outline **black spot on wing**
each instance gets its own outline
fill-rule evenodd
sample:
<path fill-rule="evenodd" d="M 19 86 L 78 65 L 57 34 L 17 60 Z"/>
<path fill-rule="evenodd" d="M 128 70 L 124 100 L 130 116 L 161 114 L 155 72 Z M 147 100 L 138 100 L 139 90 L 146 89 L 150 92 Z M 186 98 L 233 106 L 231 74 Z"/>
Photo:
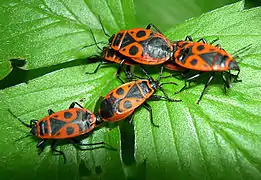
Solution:
<path fill-rule="evenodd" d="M 123 107 L 126 109 L 130 109 L 132 107 L 132 103 L 128 100 L 126 100 L 125 102 L 124 100 Z"/>
<path fill-rule="evenodd" d="M 140 90 L 136 84 L 134 84 L 129 90 L 125 97 L 126 98 L 143 98 L 143 96 Z"/>
<path fill-rule="evenodd" d="M 193 67 L 194 66 L 197 64 L 198 60 L 196 59 L 192 59 L 194 60 L 190 61 L 190 63 Z"/>
<path fill-rule="evenodd" d="M 69 126 L 66 128 L 66 132 L 68 136 L 69 135 L 73 134 L 74 130 L 74 128 Z"/>
<path fill-rule="evenodd" d="M 122 88 L 118 88 L 116 91 L 117 96 L 118 95 L 120 95 L 124 94 L 124 90 Z"/>
<path fill-rule="evenodd" d="M 63 121 L 62 121 L 52 118 L 50 118 L 51 132 L 52 135 L 56 134 L 56 132 L 57 132 L 67 123 Z"/>
<path fill-rule="evenodd" d="M 136 37 L 140 38 L 146 36 L 146 32 L 143 30 L 139 30 L 141 31 L 137 32 Z"/>
<path fill-rule="evenodd" d="M 72 113 L 68 111 L 67 111 L 65 112 L 64 113 L 64 118 L 67 119 L 72 117 Z"/>
<path fill-rule="evenodd" d="M 197 48 L 198 51 L 204 50 L 205 46 L 204 48 L 204 45 L 199 45 Z"/>
<path fill-rule="evenodd" d="M 129 50 L 129 54 L 132 55 L 136 55 L 137 54 L 139 49 L 138 48 L 137 46 L 133 45 Z"/>

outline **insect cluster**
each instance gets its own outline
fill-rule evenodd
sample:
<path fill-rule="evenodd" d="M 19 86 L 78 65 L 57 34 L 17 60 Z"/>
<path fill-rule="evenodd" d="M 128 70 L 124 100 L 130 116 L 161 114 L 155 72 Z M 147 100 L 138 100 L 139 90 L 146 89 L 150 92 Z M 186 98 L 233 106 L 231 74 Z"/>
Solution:
<path fill-rule="evenodd" d="M 105 63 L 114 63 L 118 64 L 117 77 L 123 84 L 112 90 L 104 97 L 100 103 L 98 112 L 94 113 L 84 108 L 76 102 L 73 102 L 67 110 L 55 112 L 50 109 L 48 111 L 49 115 L 39 120 L 32 120 L 27 124 L 11 112 L 19 121 L 27 127 L 31 128 L 30 133 L 40 139 L 37 145 L 39 152 L 43 151 L 45 144 L 47 140 L 51 141 L 51 149 L 53 154 L 62 155 L 65 161 L 66 159 L 64 153 L 56 149 L 56 144 L 57 140 L 65 139 L 70 140 L 76 146 L 84 150 L 83 146 L 96 145 L 107 145 L 104 143 L 84 144 L 76 138 L 90 134 L 97 126 L 105 122 L 117 122 L 130 116 L 131 120 L 136 109 L 141 106 L 145 107 L 150 113 L 150 119 L 153 126 L 160 127 L 153 122 L 152 108 L 146 101 L 150 99 L 159 100 L 164 100 L 170 102 L 177 102 L 182 101 L 170 98 L 164 90 L 162 86 L 165 84 L 177 84 L 173 82 L 161 83 L 163 68 L 173 71 L 178 72 L 180 76 L 184 78 L 185 84 L 180 90 L 174 93 L 179 93 L 186 89 L 188 83 L 202 76 L 205 72 L 209 72 L 210 75 L 197 102 L 199 104 L 208 86 L 214 78 L 215 73 L 220 72 L 223 81 L 225 89 L 230 87 L 231 83 L 238 80 L 240 69 L 236 60 L 236 56 L 233 57 L 218 45 L 213 45 L 214 42 L 208 44 L 203 38 L 195 42 L 189 35 L 183 40 L 174 41 L 166 38 L 160 30 L 153 24 L 149 24 L 145 29 L 141 28 L 135 28 L 127 30 L 123 30 L 111 36 L 107 34 L 102 26 L 104 34 L 110 38 L 106 47 L 100 48 L 91 30 L 95 44 L 101 51 L 101 62 L 94 71 L 88 74 L 96 73 Z M 145 68 L 145 66 L 154 66 L 159 64 L 161 68 L 157 79 L 153 79 Z M 131 72 L 131 66 L 138 66 L 147 78 L 141 78 Z M 125 71 L 127 82 L 120 78 L 121 71 Z M 163 96 L 153 94 L 159 89 L 163 94 Z M 229 70 L 236 70 L 237 74 L 232 74 Z M 193 74 L 188 76 L 191 71 Z"/>

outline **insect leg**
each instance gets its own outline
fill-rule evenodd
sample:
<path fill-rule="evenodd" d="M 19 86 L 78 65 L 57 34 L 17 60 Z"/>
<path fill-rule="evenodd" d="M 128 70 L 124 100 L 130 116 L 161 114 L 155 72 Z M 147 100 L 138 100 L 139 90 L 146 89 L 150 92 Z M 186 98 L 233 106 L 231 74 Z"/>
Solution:
<path fill-rule="evenodd" d="M 48 109 L 48 114 L 50 115 L 54 113 L 55 113 L 52 109 Z"/>
<path fill-rule="evenodd" d="M 153 120 L 152 110 L 151 106 L 147 103 L 145 102 L 144 104 L 143 102 L 143 106 L 149 111 L 150 115 L 150 120 L 152 125 L 156 127 L 159 127 L 159 125 L 156 125 Z"/>
<path fill-rule="evenodd" d="M 159 28 L 155 26 L 155 25 L 150 23 L 150 24 L 147 25 L 146 29 L 151 29 L 152 26 L 157 32 L 158 32 L 163 35 L 163 34 L 159 29 Z"/>
<path fill-rule="evenodd" d="M 214 75 L 214 72 L 213 72 L 206 83 L 202 92 L 199 99 L 198 98 L 197 104 L 199 104 L 199 103 L 202 98 L 204 94 L 206 89 L 213 79 Z"/>
<path fill-rule="evenodd" d="M 69 105 L 69 109 L 76 107 L 74 106 L 77 105 L 81 108 L 83 108 L 82 105 L 81 105 L 77 102 L 72 102 L 70 106 Z"/>
<path fill-rule="evenodd" d="M 66 164 L 66 158 L 64 152 L 60 151 L 56 149 L 56 141 L 54 141 L 56 140 L 52 141 L 51 148 L 52 154 L 55 155 L 62 155 L 64 160 L 64 164 Z"/>

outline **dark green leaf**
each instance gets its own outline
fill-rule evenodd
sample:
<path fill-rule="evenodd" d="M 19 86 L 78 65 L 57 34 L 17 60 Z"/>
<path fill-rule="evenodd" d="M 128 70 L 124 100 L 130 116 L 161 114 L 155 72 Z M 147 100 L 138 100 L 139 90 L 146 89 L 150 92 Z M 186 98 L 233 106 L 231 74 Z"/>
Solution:
<path fill-rule="evenodd" d="M 27 59 L 26 69 L 32 69 L 54 65 L 74 59 L 87 57 L 91 55 L 97 54 L 96 47 L 90 48 L 82 49 L 83 46 L 94 43 L 88 28 L 92 28 L 95 32 L 99 30 L 95 35 L 97 39 L 102 39 L 106 41 L 106 37 L 102 32 L 98 16 L 100 16 L 108 32 L 116 32 L 123 28 L 133 27 L 135 22 L 134 15 L 134 6 L 131 0 L 122 2 L 119 0 L 110 1 L 102 0 L 88 0 L 76 2 L 72 0 L 66 1 L 40 1 L 32 0 L 30 1 L 24 0 L 12 2 L 5 0 L 0 7 L 1 12 L 0 19 L 1 27 L 0 40 L 2 44 L 1 51 L 1 58 L 0 68 L 5 70 L 0 73 L 0 79 L 2 79 L 12 70 L 8 60 L 12 58 L 19 57 Z"/>

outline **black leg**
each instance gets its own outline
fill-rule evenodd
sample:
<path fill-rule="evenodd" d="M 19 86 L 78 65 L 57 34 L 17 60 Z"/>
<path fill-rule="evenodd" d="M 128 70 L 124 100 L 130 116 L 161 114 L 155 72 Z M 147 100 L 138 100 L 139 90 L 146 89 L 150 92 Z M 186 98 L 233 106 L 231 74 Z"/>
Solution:
<path fill-rule="evenodd" d="M 185 41 L 193 41 L 192 37 L 190 36 L 186 36 L 185 39 Z"/>
<path fill-rule="evenodd" d="M 163 72 L 164 66 L 162 64 L 159 75 L 156 81 L 159 82 L 161 80 Z"/>
<path fill-rule="evenodd" d="M 212 44 L 211 45 L 213 44 L 220 39 L 218 38 L 216 39 L 215 39 L 208 44 Z M 215 46 L 220 48 L 220 45 L 218 44 Z"/>
<path fill-rule="evenodd" d="M 213 79 L 214 75 L 214 72 L 213 72 L 206 83 L 202 92 L 199 99 L 198 98 L 197 104 L 199 104 L 199 103 L 202 98 L 204 94 L 206 89 L 209 85 Z"/>
<path fill-rule="evenodd" d="M 164 96 L 156 95 L 154 94 L 148 99 L 150 100 L 154 101 L 153 100 L 157 101 L 162 100 L 167 101 L 171 101 L 169 99 Z"/>
<path fill-rule="evenodd" d="M 149 75 L 148 74 L 142 65 L 140 64 L 139 66 L 142 71 L 144 72 L 148 79 L 149 77 L 148 78 Z M 142 77 L 135 75 L 131 73 L 132 78 L 133 76 L 132 81 L 134 78 L 139 79 L 144 79 L 144 77 Z"/>
<path fill-rule="evenodd" d="M 230 88 L 231 87 L 231 83 L 234 82 L 242 82 L 242 80 L 239 80 L 238 77 L 240 71 L 235 75 L 231 73 L 230 74 L 230 70 L 229 72 L 221 72 L 223 83 L 224 81 L 224 90 L 226 95 L 227 91 L 227 88 Z M 227 76 L 226 75 L 230 76 L 229 77 L 229 80 L 227 80 Z"/>
<path fill-rule="evenodd" d="M 185 78 L 184 85 L 179 91 L 175 92 L 175 94 L 177 94 L 181 92 L 185 89 L 186 89 L 187 86 L 187 82 L 191 83 L 189 82 L 191 81 L 199 77 L 201 77 L 199 76 L 203 73 L 201 72 L 199 72 L 199 73 L 186 79 Z"/>
<path fill-rule="evenodd" d="M 146 29 L 151 29 L 152 26 L 157 32 L 158 32 L 163 35 L 163 33 L 158 29 L 160 28 L 157 28 L 153 23 L 152 25 L 151 23 L 147 25 Z"/>
<path fill-rule="evenodd" d="M 116 150 L 116 149 L 112 147 L 108 144 L 107 144 L 104 142 L 92 143 L 88 143 L 86 144 L 81 142 L 81 141 L 74 139 L 72 139 L 72 142 L 75 147 L 79 149 L 84 151 L 85 150 L 92 150 L 97 149 L 102 147 L 100 146 L 96 147 L 86 148 L 82 148 L 85 146 L 92 146 L 103 145 L 101 146 L 109 149 L 112 150 Z"/>
<path fill-rule="evenodd" d="M 38 154 L 41 154 L 43 152 L 44 148 L 45 144 L 44 146 L 45 140 L 42 140 L 38 142 L 36 147 L 38 148 Z"/>
<path fill-rule="evenodd" d="M 134 117 L 135 111 L 131 114 L 129 122 L 131 124 L 133 124 Z"/>
<path fill-rule="evenodd" d="M 171 102 L 180 102 L 183 100 L 177 100 L 169 98 L 167 94 L 164 89 L 160 86 L 159 85 L 159 90 L 162 91 L 166 99 Z"/>
<path fill-rule="evenodd" d="M 64 160 L 64 164 L 66 164 L 66 158 L 64 152 L 60 151 L 56 149 L 56 141 L 54 140 L 51 145 L 51 150 L 53 155 L 62 155 Z"/>
<path fill-rule="evenodd" d="M 177 85 L 177 83 L 173 82 L 164 82 L 166 83 L 161 83 L 160 86 L 162 86 L 168 84 L 172 84 Z"/>
<path fill-rule="evenodd" d="M 160 86 L 164 85 L 162 84 L 158 86 L 159 90 L 162 91 L 166 99 L 167 99 L 172 102 L 179 102 L 182 100 L 174 100 L 168 97 L 168 96 L 163 88 Z M 153 79 L 147 72 L 141 64 L 140 67 L 143 72 L 146 76 L 149 81 L 151 82 L 155 82 Z M 161 70 L 159 76 L 156 82 L 158 83 L 162 76 L 163 67 L 162 65 Z M 174 83 L 173 83 L 172 84 L 176 84 Z M 165 84 L 167 84 L 166 82 Z M 170 84 L 172 83 L 168 83 Z"/>
<path fill-rule="evenodd" d="M 131 68 L 130 70 L 131 66 L 130 65 L 126 65 L 126 67 L 125 74 L 128 81 L 132 81 L 133 80 L 133 76 L 134 76 L 131 72 Z"/>
<path fill-rule="evenodd" d="M 227 94 L 227 90 L 228 86 L 227 85 L 227 81 L 223 79 L 224 85 L 224 93 Z"/>
<path fill-rule="evenodd" d="M 205 44 L 208 42 L 203 38 L 201 38 L 196 42 L 200 42 L 201 41 Z"/>
<path fill-rule="evenodd" d="M 227 87 L 228 89 L 229 87 L 230 86 L 228 81 L 227 81 L 225 76 L 223 72 L 221 72 L 222 79 L 224 83 L 224 91 L 226 95 L 227 91 Z M 230 80 L 230 82 L 231 82 L 231 81 Z"/>
<path fill-rule="evenodd" d="M 217 48 L 221 49 L 221 45 L 219 44 L 216 45 Z"/>
<path fill-rule="evenodd" d="M 124 83 L 124 82 L 120 77 L 120 73 L 122 70 L 123 64 L 124 66 L 125 59 L 123 59 L 120 63 L 118 69 L 117 70 L 116 77 L 120 80 L 123 85 Z"/>
<path fill-rule="evenodd" d="M 235 77 L 235 80 L 233 81 L 238 82 L 242 82 L 242 80 L 238 79 L 239 73 L 240 75 L 240 70 L 238 70 L 238 72 Z M 229 72 L 231 75 L 230 71 Z"/>
<path fill-rule="evenodd" d="M 74 106 L 77 105 L 81 108 L 83 108 L 82 105 L 81 105 L 77 102 L 72 102 L 72 103 L 69 107 L 69 109 L 76 107 Z"/>
<path fill-rule="evenodd" d="M 152 110 L 151 106 L 147 103 L 145 103 L 147 102 L 143 103 L 143 106 L 149 111 L 151 124 L 156 127 L 157 127 L 158 129 L 159 125 L 156 125 L 153 120 Z"/>
<path fill-rule="evenodd" d="M 84 74 L 94 74 L 101 68 L 101 64 L 102 65 L 106 64 L 104 65 L 109 64 L 109 62 L 102 60 L 101 61 L 98 65 L 93 72 L 87 72 Z"/>
<path fill-rule="evenodd" d="M 50 115 L 54 113 L 55 113 L 52 109 L 48 109 L 48 114 Z"/>
<path fill-rule="evenodd" d="M 140 67 L 143 72 L 146 76 L 147 78 L 150 82 L 154 81 L 152 77 L 150 76 L 142 65 L 140 65 Z"/>
<path fill-rule="evenodd" d="M 163 83 L 159 85 L 159 90 L 162 91 L 166 99 L 167 99 L 172 102 L 179 102 L 182 100 L 174 100 L 168 97 L 167 93 L 165 91 L 162 87 L 164 84 L 173 84 L 178 85 L 176 83 L 172 82 L 166 82 L 168 83 Z M 162 65 L 161 68 L 160 74 L 157 80 L 158 83 L 162 77 L 163 67 Z"/>

